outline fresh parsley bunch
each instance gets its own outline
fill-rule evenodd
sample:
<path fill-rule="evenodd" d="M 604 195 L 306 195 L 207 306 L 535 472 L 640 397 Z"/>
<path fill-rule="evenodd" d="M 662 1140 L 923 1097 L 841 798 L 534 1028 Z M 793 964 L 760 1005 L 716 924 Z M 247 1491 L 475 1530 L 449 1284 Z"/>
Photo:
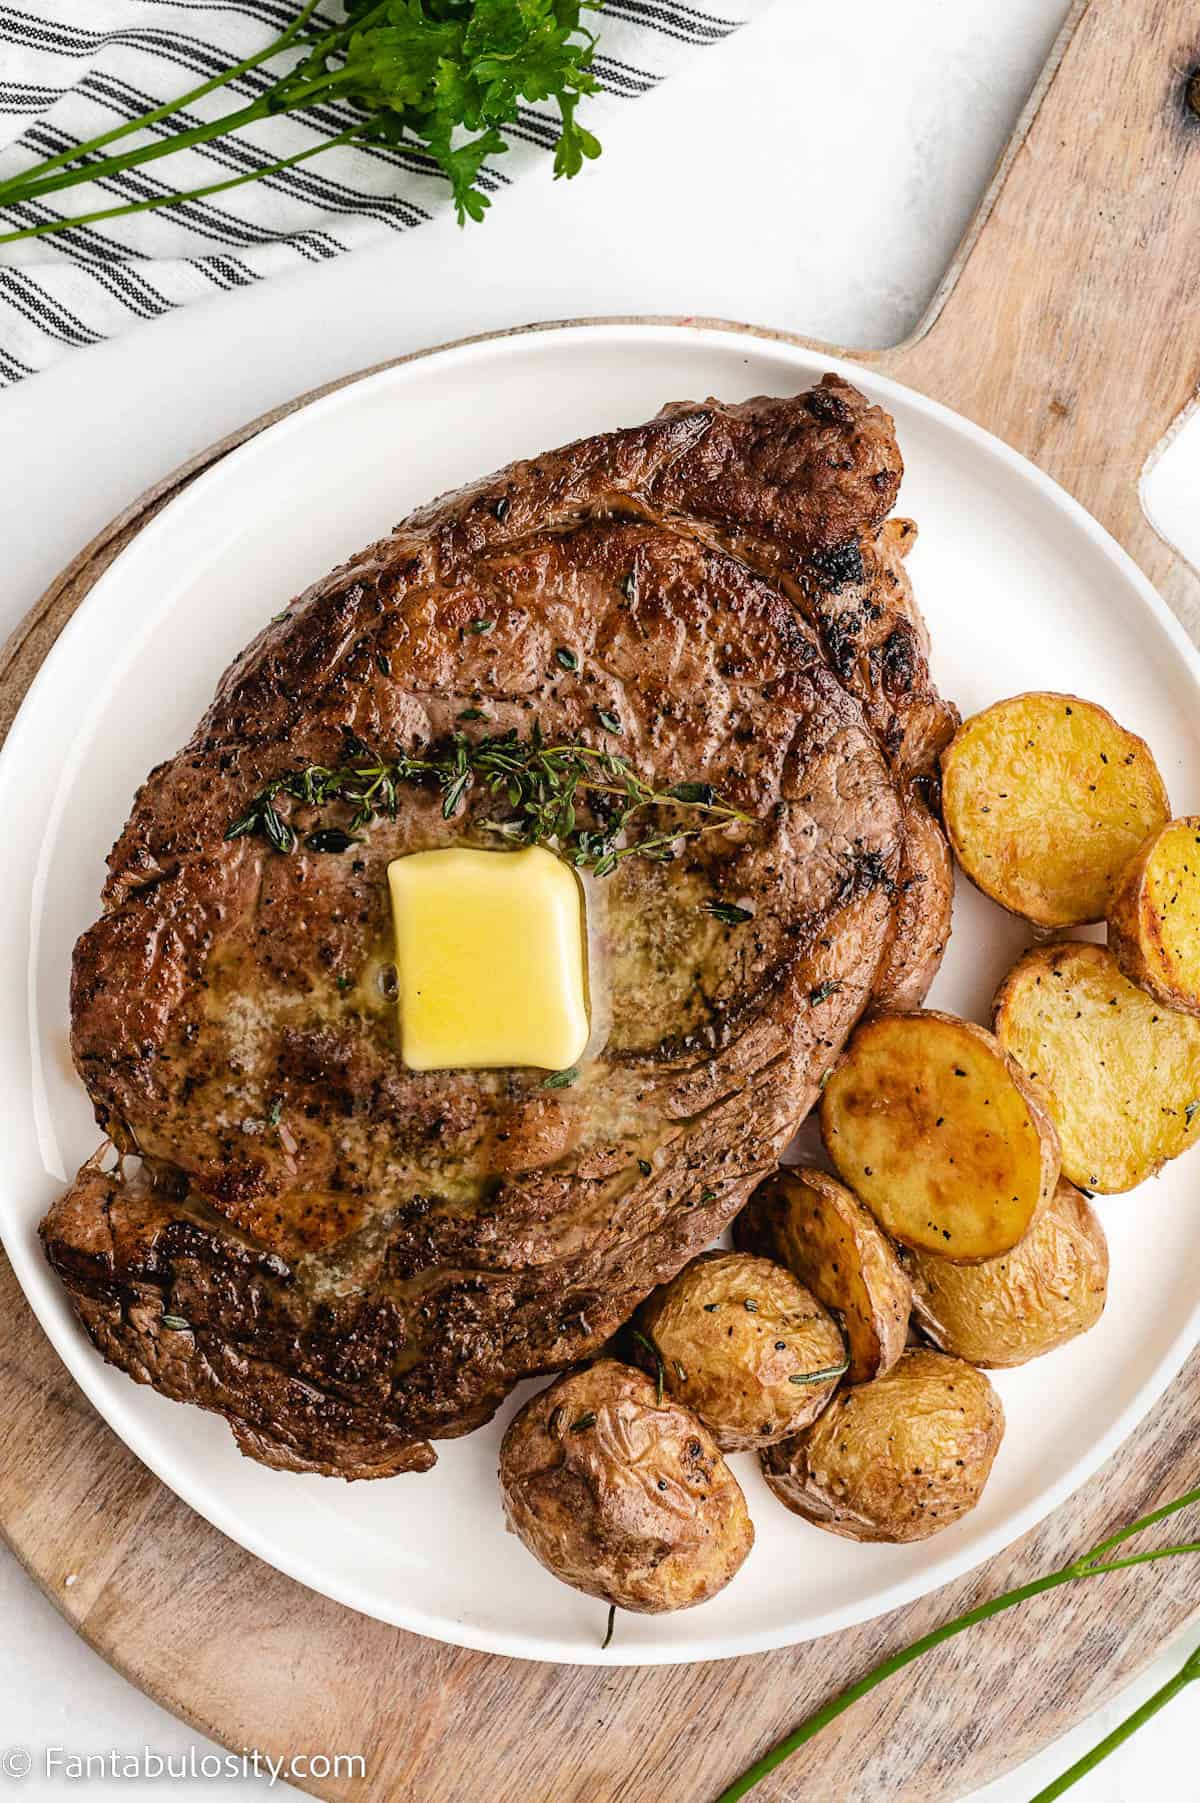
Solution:
<path fill-rule="evenodd" d="M 481 220 L 490 202 L 477 183 L 482 163 L 508 149 L 502 129 L 519 118 L 522 103 L 554 102 L 562 124 L 554 155 L 554 176 L 572 177 L 601 152 L 599 142 L 575 118 L 579 101 L 600 87 L 590 68 L 597 39 L 582 23 L 583 12 L 598 10 L 602 0 L 346 0 L 344 19 L 324 30 L 313 25 L 318 0 L 308 0 L 290 26 L 266 48 L 176 99 L 0 183 L 0 207 L 11 209 L 81 183 L 102 181 L 181 149 L 211 142 L 262 119 L 344 100 L 360 117 L 310 148 L 239 176 L 190 191 L 105 208 L 71 219 L 27 224 L 0 235 L 1 243 L 191 200 L 248 183 L 346 142 L 378 142 L 404 147 L 429 158 L 450 182 L 459 221 Z M 119 139 L 151 129 L 179 111 L 287 52 L 294 61 L 257 100 L 207 123 L 120 152 L 104 154 Z"/>

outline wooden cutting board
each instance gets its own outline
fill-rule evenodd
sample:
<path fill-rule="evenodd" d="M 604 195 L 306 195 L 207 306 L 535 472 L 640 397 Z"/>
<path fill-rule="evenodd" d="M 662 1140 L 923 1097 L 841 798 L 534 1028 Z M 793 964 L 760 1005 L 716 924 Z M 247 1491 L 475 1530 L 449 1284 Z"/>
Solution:
<path fill-rule="evenodd" d="M 107 1429 L 68 1378 L 0 1260 L 4 1434 L 0 1439 L 0 1528 L 18 1556 L 87 1642 L 155 1699 L 235 1751 L 361 1753 L 369 1777 L 310 1783 L 319 1796 L 418 1803 L 706 1803 L 768 1744 L 883 1655 L 978 1600 L 1062 1563 L 1111 1528 L 1199 1481 L 1200 1353 L 1099 1477 L 1032 1534 L 970 1576 L 906 1610 L 823 1641 L 757 1657 L 676 1669 L 564 1668 L 509 1661 L 439 1645 L 378 1624 L 315 1596 L 231 1544 L 163 1488 Z M 958 408 L 1028 454 L 1096 513 L 1200 635 L 1200 582 L 1150 529 L 1138 504 L 1138 483 L 1147 459 L 1195 396 L 1200 375 L 1200 113 L 1188 109 L 1189 76 L 1200 64 L 1200 15 L 1188 0 L 1093 0 L 1077 9 L 927 321 L 903 347 L 861 359 Z M 929 1803 L 959 1796 L 1037 1750 L 1110 1695 L 1200 1612 L 1200 1571 L 1182 1559 L 1077 1587 L 972 1631 L 864 1701 L 756 1794 L 812 1803 Z M 65 571 L 0 654 L 0 734 L 8 725 L 47 649 L 107 564 L 167 500 L 233 447 L 315 396 L 307 395 L 218 444 L 134 503 Z"/>

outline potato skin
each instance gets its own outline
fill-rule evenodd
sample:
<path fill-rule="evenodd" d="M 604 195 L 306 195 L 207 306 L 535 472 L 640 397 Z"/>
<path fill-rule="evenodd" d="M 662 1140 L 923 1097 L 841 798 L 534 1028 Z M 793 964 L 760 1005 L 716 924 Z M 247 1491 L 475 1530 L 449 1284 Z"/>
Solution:
<path fill-rule="evenodd" d="M 813 1524 L 853 1540 L 898 1543 L 926 1539 L 960 1519 L 979 1502 L 1003 1435 L 1004 1419 L 1000 1399 L 984 1374 L 963 1361 L 937 1351 L 909 1350 L 888 1372 L 871 1383 L 843 1390 L 820 1418 L 799 1435 L 761 1454 L 765 1479 L 781 1502 Z"/>
<path fill-rule="evenodd" d="M 782 1263 L 740 1252 L 709 1252 L 693 1260 L 674 1279 L 651 1294 L 635 1314 L 634 1325 L 662 1358 L 665 1389 L 706 1423 L 722 1452 L 761 1448 L 800 1430 L 826 1406 L 845 1369 L 846 1355 L 841 1333 L 818 1300 Z M 835 1374 L 820 1383 L 791 1381 L 828 1369 Z M 651 1355 L 639 1348 L 639 1362 L 645 1364 Z"/>
<path fill-rule="evenodd" d="M 1087 1190 L 1115 1193 L 1131 1189 L 1187 1148 L 1200 1134 L 1200 1072 L 1200 1020 L 1165 1009 L 1124 977 L 1112 952 L 1100 945 L 1073 942 L 1033 948 L 1021 957 L 999 987 L 994 1004 L 995 1031 L 1006 1048 L 1047 1090 L 1061 1141 L 1063 1175 Z"/>
<path fill-rule="evenodd" d="M 1166 1007 L 1200 1016 L 1200 815 L 1176 819 L 1149 838 L 1122 873 L 1111 900 L 1107 920 L 1108 944 L 1125 976 Z"/>
<path fill-rule="evenodd" d="M 1060 1149 L 1047 1098 L 986 1029 L 941 1012 L 872 1015 L 858 1027 L 821 1094 L 820 1123 L 825 1147 L 841 1179 L 865 1202 L 887 1233 L 909 1247 L 967 1263 L 1001 1255 L 1024 1237 L 1039 1201 L 1052 1193 L 1059 1176 Z"/>
<path fill-rule="evenodd" d="M 911 1283 L 892 1245 L 864 1204 L 838 1180 L 813 1166 L 782 1169 L 760 1185 L 733 1225 L 735 1247 L 776 1260 L 788 1267 L 820 1302 L 840 1316 L 850 1359 L 847 1383 L 864 1383 L 890 1369 L 905 1348 L 912 1297 Z"/>
<path fill-rule="evenodd" d="M 1165 823 L 1170 813 L 1166 791 L 1148 746 L 1097 705 L 1072 695 L 1032 691 L 997 703 L 965 722 L 942 755 L 943 812 L 950 841 L 959 863 L 975 885 L 1005 908 L 1040 926 L 1059 928 L 1103 921 L 1117 877 L 1147 835 Z"/>
<path fill-rule="evenodd" d="M 1051 1351 L 1096 1325 L 1106 1304 L 1109 1263 L 1108 1248 L 1102 1225 L 1085 1197 L 1070 1183 L 1061 1179 L 1054 1195 L 1039 1207 L 1027 1235 L 1012 1251 L 999 1258 L 966 1267 L 922 1252 L 909 1254 L 906 1261 L 913 1279 L 913 1316 L 925 1335 L 940 1349 L 984 1368 L 1017 1366 Z"/>
<path fill-rule="evenodd" d="M 500 1449 L 500 1485 L 508 1526 L 543 1565 L 565 1583 L 627 1611 L 657 1613 L 690 1607 L 708 1600 L 730 1581 L 752 1548 L 754 1533 L 742 1490 L 707 1430 L 690 1412 L 669 1398 L 657 1407 L 655 1385 L 642 1372 L 609 1358 L 567 1373 L 527 1402 L 510 1423 Z"/>
<path fill-rule="evenodd" d="M 904 804 L 904 847 L 898 881 L 900 896 L 893 941 L 875 985 L 873 1005 L 882 1010 L 911 1010 L 920 1007 L 939 969 L 950 937 L 954 878 L 950 848 L 943 829 L 918 792 L 912 788 Z"/>

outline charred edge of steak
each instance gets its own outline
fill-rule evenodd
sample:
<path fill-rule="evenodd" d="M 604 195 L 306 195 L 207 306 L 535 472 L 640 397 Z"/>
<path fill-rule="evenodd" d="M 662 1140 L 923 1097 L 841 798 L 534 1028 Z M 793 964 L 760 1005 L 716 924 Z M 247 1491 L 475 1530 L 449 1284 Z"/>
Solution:
<path fill-rule="evenodd" d="M 292 1309 L 289 1292 L 302 1273 L 185 1213 L 188 1203 L 166 1205 L 152 1192 L 100 1171 L 93 1159 L 40 1225 L 44 1249 L 92 1343 L 107 1362 L 174 1401 L 188 1402 L 226 1418 L 241 1453 L 275 1469 L 368 1480 L 432 1468 L 437 1455 L 411 1424 L 422 1419 L 442 1438 L 482 1426 L 520 1377 L 544 1374 L 597 1352 L 651 1289 L 671 1276 L 719 1233 L 766 1172 L 761 1164 L 721 1183 L 721 1192 L 699 1189 L 672 1212 L 651 1247 L 619 1241 L 577 1281 L 564 1288 L 552 1269 L 539 1285 L 531 1273 L 446 1273 L 435 1292 L 412 1303 L 410 1313 L 437 1334 L 438 1356 L 406 1366 L 399 1311 L 389 1326 L 375 1297 L 357 1296 L 343 1312 L 324 1303 Z M 489 1372 L 479 1355 L 495 1341 L 496 1285 L 509 1290 L 507 1358 Z M 401 1430 L 392 1417 L 399 1412 L 410 1425 Z"/>
<path fill-rule="evenodd" d="M 285 1368 L 283 1358 L 296 1358 L 298 1336 L 279 1298 L 293 1275 L 280 1260 L 239 1243 L 228 1231 L 219 1237 L 150 1194 L 127 1186 L 118 1174 L 104 1174 L 89 1160 L 72 1187 L 48 1212 L 39 1229 L 46 1257 L 70 1296 L 77 1318 L 104 1360 L 174 1401 L 189 1402 L 228 1419 L 242 1453 L 277 1469 L 363 1479 L 431 1468 L 437 1458 L 431 1446 L 316 1382 L 314 1375 Z"/>

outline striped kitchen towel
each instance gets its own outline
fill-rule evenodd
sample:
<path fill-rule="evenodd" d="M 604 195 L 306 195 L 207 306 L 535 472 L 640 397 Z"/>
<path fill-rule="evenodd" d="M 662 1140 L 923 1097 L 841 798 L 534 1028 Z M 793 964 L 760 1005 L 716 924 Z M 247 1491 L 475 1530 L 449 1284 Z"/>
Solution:
<path fill-rule="evenodd" d="M 129 325 L 213 294 L 327 258 L 420 224 L 449 205 L 448 184 L 417 155 L 381 145 L 335 148 L 325 155 L 208 198 L 0 247 L 0 386 L 44 368 L 71 349 L 113 336 Z M 0 0 L 0 180 L 187 92 L 273 41 L 295 16 L 301 0 Z M 231 137 L 0 213 L 0 231 L 218 183 L 301 152 L 359 117 L 346 105 L 331 104 L 297 116 L 268 118 Z M 609 0 L 592 22 L 601 39 L 593 67 L 605 91 L 585 101 L 580 120 L 602 136 L 619 102 L 641 96 L 704 47 L 719 42 L 766 0 L 730 0 L 734 11 L 706 0 Z M 529 106 L 506 134 L 511 150 L 481 173 L 480 185 L 494 196 L 536 162 L 547 180 L 558 115 L 551 107 Z M 283 58 L 166 117 L 150 129 L 164 137 L 257 99 L 287 63 Z M 339 0 L 328 0 L 324 24 L 340 16 Z"/>

